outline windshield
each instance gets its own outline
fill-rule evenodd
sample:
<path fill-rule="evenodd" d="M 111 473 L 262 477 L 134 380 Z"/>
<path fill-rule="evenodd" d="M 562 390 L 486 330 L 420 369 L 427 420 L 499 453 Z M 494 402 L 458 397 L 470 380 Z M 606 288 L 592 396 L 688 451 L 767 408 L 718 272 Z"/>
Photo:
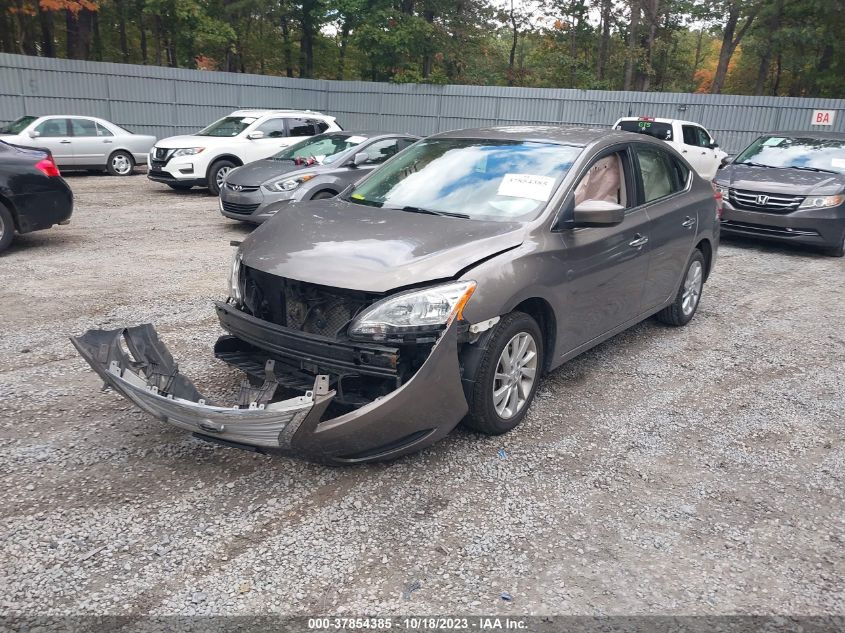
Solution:
<path fill-rule="evenodd" d="M 2 128 L 0 128 L 0 132 L 7 134 L 19 134 L 34 121 L 38 118 L 34 116 L 23 116 L 8 124 Z"/>
<path fill-rule="evenodd" d="M 257 120 L 257 117 L 249 116 L 231 116 L 222 118 L 196 133 L 199 136 L 228 137 L 232 137 L 236 136 Z"/>
<path fill-rule="evenodd" d="M 349 198 L 351 202 L 389 208 L 409 208 L 464 215 L 474 219 L 501 221 L 526 221 L 535 218 L 583 148 L 579 147 L 533 142 L 443 138 L 422 141 L 388 161 L 356 189 Z"/>
<path fill-rule="evenodd" d="M 332 133 L 312 137 L 295 144 L 274 155 L 270 159 L 281 161 L 286 160 L 309 159 L 313 158 L 319 164 L 330 164 L 337 160 L 345 151 L 365 141 L 367 137 L 340 133 Z"/>
<path fill-rule="evenodd" d="M 672 124 L 664 123 L 646 120 L 624 120 L 619 122 L 616 128 L 622 131 L 640 133 L 662 140 L 667 141 L 672 141 Z"/>
<path fill-rule="evenodd" d="M 769 167 L 786 168 L 808 168 L 845 174 L 845 140 L 791 137 L 787 137 L 771 135 L 760 137 L 741 153 L 737 157 L 733 162 L 737 164 L 754 163 Z"/>

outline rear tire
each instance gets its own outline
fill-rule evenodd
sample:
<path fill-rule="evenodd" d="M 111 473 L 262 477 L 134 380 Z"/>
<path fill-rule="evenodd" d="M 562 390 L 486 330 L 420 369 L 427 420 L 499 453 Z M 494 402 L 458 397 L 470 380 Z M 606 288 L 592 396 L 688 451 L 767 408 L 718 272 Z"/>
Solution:
<path fill-rule="evenodd" d="M 11 213 L 2 202 L 0 205 L 0 254 L 9 247 L 13 240 L 15 231 L 14 221 Z"/>
<path fill-rule="evenodd" d="M 108 173 L 113 176 L 127 176 L 132 174 L 135 166 L 134 158 L 127 151 L 119 150 L 112 153 L 109 157 L 106 166 Z"/>
<path fill-rule="evenodd" d="M 542 333 L 536 321 L 530 315 L 520 312 L 511 312 L 501 319 L 492 335 L 485 353 L 479 364 L 475 379 L 470 410 L 464 421 L 465 425 L 474 430 L 489 435 L 503 434 L 515 428 L 525 417 L 533 399 L 544 366 Z"/>
<path fill-rule="evenodd" d="M 213 195 L 218 196 L 223 183 L 226 174 L 237 166 L 234 162 L 227 160 L 221 160 L 212 164 L 208 172 L 207 180 L 209 192 Z"/>
<path fill-rule="evenodd" d="M 704 270 L 704 257 L 701 251 L 696 249 L 691 256 L 685 269 L 683 278 L 673 303 L 656 314 L 656 318 L 662 323 L 676 327 L 683 326 L 690 322 L 697 310 L 703 288 Z"/>
<path fill-rule="evenodd" d="M 187 191 L 191 189 L 193 185 L 183 184 L 165 183 L 172 189 L 178 191 Z"/>

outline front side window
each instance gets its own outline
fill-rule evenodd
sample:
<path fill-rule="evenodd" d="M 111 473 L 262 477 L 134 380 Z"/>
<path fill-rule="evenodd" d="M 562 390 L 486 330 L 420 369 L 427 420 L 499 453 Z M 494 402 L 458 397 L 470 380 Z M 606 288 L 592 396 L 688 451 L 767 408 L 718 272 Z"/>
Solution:
<path fill-rule="evenodd" d="M 310 136 L 314 135 L 314 127 L 311 120 L 289 118 L 291 119 L 287 119 L 288 124 L 289 134 L 292 137 Z"/>
<path fill-rule="evenodd" d="M 625 181 L 622 155 L 617 152 L 599 159 L 592 164 L 576 186 L 574 193 L 576 206 L 588 200 L 592 200 L 615 203 L 627 207 L 629 200 Z"/>
<path fill-rule="evenodd" d="M 40 135 L 42 137 L 62 137 L 69 136 L 68 131 L 68 119 L 50 119 L 38 125 L 35 129 Z"/>
<path fill-rule="evenodd" d="M 313 158 L 315 162 L 322 164 L 334 163 L 341 154 L 365 141 L 367 137 L 351 135 L 346 133 L 331 133 L 307 139 L 293 145 L 275 155 L 270 159 L 281 161 Z"/>
<path fill-rule="evenodd" d="M 95 122 L 87 119 L 71 119 L 71 126 L 74 137 L 84 137 L 97 136 L 97 127 Z"/>
<path fill-rule="evenodd" d="M 287 136 L 284 118 L 275 118 L 264 122 L 257 127 L 255 131 L 259 131 L 264 133 L 265 138 L 282 138 Z"/>
<path fill-rule="evenodd" d="M 257 120 L 255 116 L 230 116 L 220 119 L 195 134 L 199 136 L 226 137 L 235 137 Z"/>
<path fill-rule="evenodd" d="M 645 147 L 637 147 L 636 155 L 641 175 L 645 203 L 662 198 L 681 189 L 675 178 L 675 167 L 671 159 L 666 153 L 655 148 Z"/>
<path fill-rule="evenodd" d="M 768 167 L 802 169 L 806 170 L 845 174 L 845 140 L 813 138 L 789 137 L 771 135 L 758 138 L 734 160 L 734 164 L 750 164 Z"/>
<path fill-rule="evenodd" d="M 4 134 L 16 135 L 19 134 L 38 118 L 34 116 L 23 116 L 8 124 L 2 128 L 0 128 L 0 132 Z"/>
<path fill-rule="evenodd" d="M 465 215 L 473 219 L 493 221 L 528 221 L 538 216 L 563 178 L 582 151 L 583 147 L 538 142 L 477 139 L 435 138 L 420 142 L 386 163 L 356 188 L 349 198 L 350 202 L 393 209 Z"/>

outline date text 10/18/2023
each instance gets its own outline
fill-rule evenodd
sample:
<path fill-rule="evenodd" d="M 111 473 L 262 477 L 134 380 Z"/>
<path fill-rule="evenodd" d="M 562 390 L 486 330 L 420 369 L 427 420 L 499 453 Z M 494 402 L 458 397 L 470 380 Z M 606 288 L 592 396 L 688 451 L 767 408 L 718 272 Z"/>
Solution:
<path fill-rule="evenodd" d="M 388 630 L 392 629 L 414 631 L 437 630 L 464 630 L 489 631 L 502 630 L 528 630 L 527 622 L 519 618 L 484 616 L 460 617 L 421 617 L 359 617 L 326 617 L 308 618 L 308 630 Z"/>

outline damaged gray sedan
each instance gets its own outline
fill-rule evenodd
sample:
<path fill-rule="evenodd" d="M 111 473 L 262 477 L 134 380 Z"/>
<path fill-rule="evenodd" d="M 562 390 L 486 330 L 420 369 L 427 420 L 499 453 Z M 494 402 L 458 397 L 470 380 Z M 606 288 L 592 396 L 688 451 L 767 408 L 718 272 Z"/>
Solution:
<path fill-rule="evenodd" d="M 711 185 L 700 178 L 680 156 L 663 143 L 630 133 L 553 127 L 507 127 L 443 133 L 422 140 L 334 199 L 299 203 L 260 226 L 238 248 L 231 267 L 229 300 L 215 304 L 219 321 L 228 334 L 218 339 L 214 355 L 247 373 L 237 402 L 223 407 L 208 400 L 184 377 L 150 325 L 110 331 L 90 331 L 72 341 L 105 383 L 151 414 L 204 438 L 236 446 L 287 451 L 333 462 L 358 462 L 393 458 L 433 444 L 461 422 L 482 433 L 499 434 L 511 430 L 525 418 L 542 374 L 651 315 L 672 326 L 686 325 L 695 313 L 718 248 L 718 203 Z"/>

